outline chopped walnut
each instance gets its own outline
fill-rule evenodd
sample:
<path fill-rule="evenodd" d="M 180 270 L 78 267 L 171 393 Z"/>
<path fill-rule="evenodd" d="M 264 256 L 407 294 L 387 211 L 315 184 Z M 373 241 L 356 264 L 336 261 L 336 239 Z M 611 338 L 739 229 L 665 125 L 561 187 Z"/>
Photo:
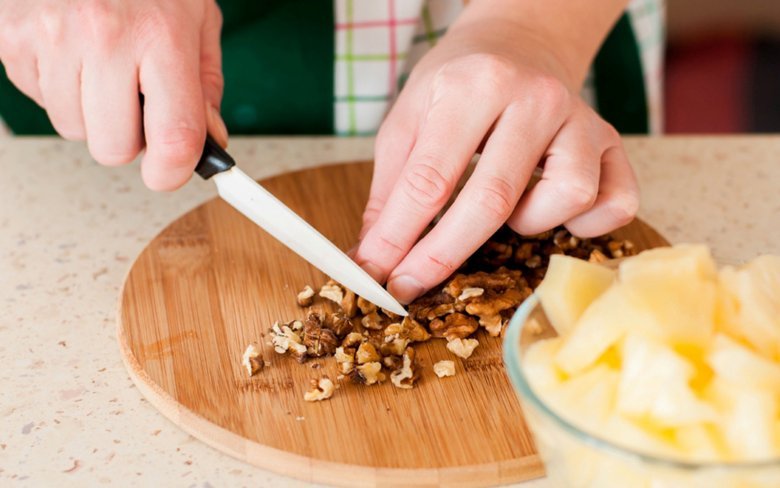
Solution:
<path fill-rule="evenodd" d="M 399 388 L 407 389 L 411 389 L 415 380 L 418 378 L 414 370 L 414 358 L 415 352 L 413 348 L 409 347 L 403 352 L 402 364 L 400 368 L 391 373 L 390 378 L 393 385 Z"/>
<path fill-rule="evenodd" d="M 304 393 L 304 400 L 310 402 L 326 400 L 332 396 L 335 390 L 335 384 L 326 376 L 316 380 L 312 380 L 311 383 L 313 389 Z"/>
<path fill-rule="evenodd" d="M 593 263 L 602 263 L 608 260 L 609 259 L 604 253 L 597 249 L 594 249 L 590 254 L 588 261 L 592 262 Z"/>
<path fill-rule="evenodd" d="M 306 285 L 302 291 L 297 294 L 297 301 L 300 306 L 305 307 L 312 305 L 315 293 L 311 286 Z"/>
<path fill-rule="evenodd" d="M 474 287 L 470 287 L 468 288 L 464 288 L 460 294 L 457 298 L 458 301 L 465 301 L 471 298 L 481 296 L 484 292 L 484 288 Z"/>
<path fill-rule="evenodd" d="M 385 377 L 381 370 L 383 365 L 379 362 L 370 362 L 358 366 L 354 368 L 350 375 L 353 382 L 360 383 L 367 385 L 372 385 L 384 381 Z"/>
<path fill-rule="evenodd" d="M 323 321 L 323 326 L 333 331 L 337 337 L 342 338 L 353 331 L 353 325 L 351 320 L 342 312 L 335 312 L 325 317 L 327 318 Z"/>
<path fill-rule="evenodd" d="M 242 356 L 242 364 L 247 371 L 249 378 L 262 369 L 265 365 L 261 351 L 253 344 L 249 344 Z"/>
<path fill-rule="evenodd" d="M 342 289 L 339 285 L 334 282 L 329 282 L 321 287 L 319 294 L 320 297 L 330 300 L 341 306 L 342 301 L 344 297 L 344 293 Z"/>
<path fill-rule="evenodd" d="M 455 297 L 443 291 L 437 292 L 431 292 L 419 298 L 409 305 L 409 315 L 417 320 L 429 321 L 455 311 Z"/>
<path fill-rule="evenodd" d="M 431 335 L 421 324 L 409 316 L 406 316 L 401 323 L 401 329 L 398 335 L 401 338 L 407 339 L 411 342 L 423 342 L 430 339 Z"/>
<path fill-rule="evenodd" d="M 500 336 L 504 326 L 505 322 L 502 316 L 497 314 L 497 315 L 484 316 L 480 317 L 479 321 L 479 325 L 483 326 L 492 337 L 496 337 Z"/>
<path fill-rule="evenodd" d="M 403 362 L 400 355 L 389 355 L 382 358 L 382 365 L 389 370 L 394 371 L 401 368 Z"/>
<path fill-rule="evenodd" d="M 356 354 L 356 359 L 359 364 L 364 364 L 372 362 L 378 362 L 381 358 L 374 345 L 369 342 L 363 342 L 358 348 Z"/>
<path fill-rule="evenodd" d="M 355 293 L 348 289 L 346 289 L 342 299 L 340 305 L 344 314 L 348 318 L 352 318 L 356 315 L 357 311 L 357 302 Z"/>
<path fill-rule="evenodd" d="M 464 359 L 466 359 L 470 357 L 474 350 L 479 344 L 478 340 L 474 339 L 455 339 L 447 343 L 447 349 L 456 355 Z"/>
<path fill-rule="evenodd" d="M 497 273 L 478 272 L 471 274 L 458 274 L 445 286 L 444 291 L 454 298 L 459 297 L 466 288 L 481 288 L 484 292 L 479 296 L 483 295 L 486 290 L 503 289 L 511 288 L 516 286 L 516 281 L 507 273 Z"/>
<path fill-rule="evenodd" d="M 383 308 L 380 308 L 381 312 L 392 321 L 396 322 L 401 319 L 401 316 Z"/>
<path fill-rule="evenodd" d="M 362 297 L 358 297 L 357 301 L 357 305 L 362 315 L 367 315 L 373 312 L 377 311 L 377 306 Z"/>
<path fill-rule="evenodd" d="M 435 374 L 440 378 L 451 376 L 455 376 L 455 365 L 453 361 L 449 360 L 442 360 L 434 364 L 433 367 Z"/>
<path fill-rule="evenodd" d="M 398 337 L 393 335 L 385 337 L 385 341 L 380 347 L 380 351 L 383 356 L 401 356 L 409 343 L 409 339 Z"/>
<path fill-rule="evenodd" d="M 443 320 L 437 318 L 430 322 L 429 327 L 433 337 L 445 337 L 448 341 L 457 338 L 466 338 L 478 329 L 479 324 L 474 318 L 459 312 L 455 312 L 446 316 Z"/>
<path fill-rule="evenodd" d="M 293 330 L 290 325 L 286 325 L 276 322 L 270 330 L 272 344 L 276 353 L 283 354 L 289 351 L 300 360 L 305 358 L 307 350 L 306 346 L 302 342 L 302 340 L 299 334 Z M 293 326 L 302 330 L 303 324 L 299 321 L 292 321 Z"/>
<path fill-rule="evenodd" d="M 383 329 L 383 322 L 382 318 L 377 311 L 375 311 L 365 316 L 361 319 L 361 323 L 366 329 L 379 330 Z"/>
<path fill-rule="evenodd" d="M 335 352 L 334 357 L 337 363 L 342 374 L 348 374 L 352 372 L 354 365 L 356 352 L 354 348 L 344 347 L 338 347 Z"/>
<path fill-rule="evenodd" d="M 307 353 L 312 356 L 317 357 L 333 354 L 338 344 L 338 339 L 332 330 L 322 327 L 321 317 L 315 313 L 310 313 L 305 322 L 303 330 L 304 333 L 303 342 L 307 349 Z"/>
<path fill-rule="evenodd" d="M 362 343 L 364 339 L 363 335 L 357 332 L 351 332 L 344 338 L 341 345 L 344 347 L 352 347 L 356 348 Z"/>

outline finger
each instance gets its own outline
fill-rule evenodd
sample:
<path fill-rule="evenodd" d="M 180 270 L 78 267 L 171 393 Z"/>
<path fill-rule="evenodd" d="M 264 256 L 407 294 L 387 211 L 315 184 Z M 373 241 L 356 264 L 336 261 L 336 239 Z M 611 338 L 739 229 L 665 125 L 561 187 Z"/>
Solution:
<path fill-rule="evenodd" d="M 362 240 L 378 218 L 408 158 L 415 140 L 415 135 L 418 129 L 419 111 L 412 102 L 413 96 L 409 91 L 403 91 L 394 105 L 378 132 L 375 144 L 375 154 L 373 172 L 369 196 L 363 215 L 363 223 L 358 240 Z"/>
<path fill-rule="evenodd" d="M 44 107 L 43 98 L 40 89 L 40 85 L 38 69 L 38 59 L 34 57 L 27 59 L 18 59 L 11 63 L 4 63 L 6 75 L 11 82 L 23 93 L 38 104 L 39 106 Z"/>
<path fill-rule="evenodd" d="M 82 111 L 81 90 L 81 58 L 67 55 L 63 52 L 53 52 L 39 58 L 39 83 L 42 100 L 48 116 L 54 128 L 65 140 L 84 140 L 86 136 Z"/>
<path fill-rule="evenodd" d="M 221 147 L 227 147 L 228 132 L 225 124 L 220 114 L 220 107 L 223 94 L 224 82 L 222 70 L 222 60 L 220 40 L 222 21 L 222 14 L 216 3 L 208 2 L 205 16 L 201 31 L 200 74 L 203 93 L 206 103 L 207 130 Z"/>
<path fill-rule="evenodd" d="M 143 121 L 147 148 L 141 164 L 143 181 L 152 190 L 172 190 L 181 186 L 189 180 L 202 151 L 206 133 L 206 124 L 203 91 L 201 87 L 199 41 L 195 35 L 191 38 L 168 36 L 162 45 L 156 45 L 147 51 L 142 59 L 139 72 L 140 86 L 145 98 Z"/>
<path fill-rule="evenodd" d="M 531 235 L 545 231 L 563 223 L 588 210 L 594 203 L 598 192 L 601 150 L 602 146 L 594 120 L 584 115 L 575 115 L 566 122 L 555 137 L 546 154 L 541 180 L 522 197 L 517 207 L 507 222 L 512 229 L 523 235 Z"/>
<path fill-rule="evenodd" d="M 394 267 L 401 261 L 425 228 L 445 204 L 480 142 L 498 116 L 504 100 L 494 94 L 483 96 L 465 85 L 457 86 L 451 84 L 445 94 L 433 94 L 435 98 L 422 124 L 414 146 L 386 202 L 374 224 L 366 234 L 356 254 L 357 261 L 376 279 L 383 281 Z"/>
<path fill-rule="evenodd" d="M 629 223 L 635 216 L 639 206 L 639 190 L 635 175 L 621 144 L 608 149 L 602 157 L 601 176 L 598 196 L 592 208 L 586 212 L 566 222 L 566 227 L 575 235 L 582 237 L 592 237 L 604 234 Z"/>
<path fill-rule="evenodd" d="M 129 163 L 137 156 L 143 147 L 141 112 L 138 94 L 138 76 L 134 63 L 129 63 L 130 56 L 115 53 L 107 56 L 98 55 L 86 63 L 82 71 L 82 100 L 88 147 L 94 159 L 102 164 L 111 166 Z"/>
<path fill-rule="evenodd" d="M 402 302 L 410 302 L 425 290 L 430 289 L 445 279 L 499 229 L 513 211 L 537 164 L 546 147 L 546 142 L 555 132 L 557 126 L 552 126 L 547 132 L 539 127 L 537 119 L 530 119 L 524 110 L 508 109 L 500 118 L 486 144 L 476 168 L 456 200 L 433 229 L 417 243 L 403 260 L 393 271 L 388 281 L 388 290 Z"/>

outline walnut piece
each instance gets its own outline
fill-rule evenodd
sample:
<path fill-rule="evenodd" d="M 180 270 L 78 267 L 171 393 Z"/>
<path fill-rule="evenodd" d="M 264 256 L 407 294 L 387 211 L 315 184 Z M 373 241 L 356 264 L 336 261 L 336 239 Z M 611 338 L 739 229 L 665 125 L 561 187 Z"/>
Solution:
<path fill-rule="evenodd" d="M 317 357 L 333 354 L 338 344 L 338 339 L 333 331 L 324 327 L 323 329 L 320 315 L 316 313 L 310 313 L 304 324 L 303 331 L 303 342 L 307 349 L 307 353 L 312 356 Z"/>
<path fill-rule="evenodd" d="M 356 353 L 354 348 L 344 347 L 338 347 L 335 352 L 334 357 L 336 361 L 339 366 L 339 369 L 342 374 L 348 374 L 352 372 L 354 365 Z"/>
<path fill-rule="evenodd" d="M 474 287 L 470 287 L 468 288 L 464 288 L 461 293 L 457 298 L 458 301 L 465 301 L 471 298 L 481 296 L 484 292 L 484 288 Z"/>
<path fill-rule="evenodd" d="M 377 362 L 381 360 L 381 358 L 374 345 L 366 341 L 361 344 L 358 348 L 355 356 L 358 364 L 365 364 L 371 362 Z"/>
<path fill-rule="evenodd" d="M 357 311 L 357 302 L 355 293 L 348 289 L 345 289 L 345 292 L 341 301 L 340 305 L 344 314 L 348 318 L 352 318 L 356 315 Z"/>
<path fill-rule="evenodd" d="M 490 336 L 495 337 L 500 336 L 504 326 L 505 322 L 502 316 L 497 314 L 495 315 L 481 316 L 478 323 L 486 329 Z"/>
<path fill-rule="evenodd" d="M 398 335 L 400 338 L 407 339 L 411 342 L 424 342 L 430 339 L 431 335 L 422 325 L 410 316 L 406 316 L 401 323 L 401 329 Z"/>
<path fill-rule="evenodd" d="M 479 323 L 474 318 L 459 312 L 455 312 L 448 315 L 443 319 L 437 318 L 430 322 L 429 327 L 433 337 L 444 337 L 449 341 L 458 338 L 466 338 L 478 329 Z"/>
<path fill-rule="evenodd" d="M 393 335 L 385 337 L 385 342 L 380 347 L 380 351 L 383 356 L 401 356 L 409 343 L 409 339 L 403 338 Z"/>
<path fill-rule="evenodd" d="M 311 286 L 307 285 L 297 295 L 297 301 L 300 306 L 305 307 L 312 305 L 315 293 Z"/>
<path fill-rule="evenodd" d="M 289 351 L 295 356 L 300 359 L 305 357 L 307 350 L 306 346 L 302 342 L 300 335 L 292 328 L 299 330 L 303 328 L 303 324 L 299 321 L 294 321 L 289 324 L 283 324 L 276 322 L 270 330 L 272 344 L 276 353 L 283 354 Z"/>
<path fill-rule="evenodd" d="M 242 364 L 247 371 L 249 377 L 251 377 L 262 369 L 265 365 L 263 357 L 260 350 L 253 344 L 249 344 L 243 354 L 242 359 Z"/>
<path fill-rule="evenodd" d="M 353 382 L 369 385 L 377 384 L 385 380 L 385 376 L 381 370 L 383 365 L 379 362 L 369 362 L 355 367 L 350 376 Z"/>
<path fill-rule="evenodd" d="M 342 301 L 344 297 L 344 292 L 340 286 L 334 282 L 329 282 L 321 287 L 319 294 L 320 297 L 330 300 L 341 306 Z"/>
<path fill-rule="evenodd" d="M 367 329 L 376 330 L 383 330 L 383 322 L 382 318 L 377 311 L 374 311 L 369 314 L 364 316 L 361 320 L 361 324 Z"/>
<path fill-rule="evenodd" d="M 454 354 L 464 359 L 468 359 L 472 354 L 474 350 L 479 344 L 478 339 L 459 339 L 459 338 L 448 342 L 446 348 Z"/>
<path fill-rule="evenodd" d="M 451 376 L 455 376 L 455 366 L 454 361 L 450 360 L 442 360 L 434 364 L 433 367 L 435 374 L 440 378 Z"/>
<path fill-rule="evenodd" d="M 406 389 L 411 389 L 417 377 L 414 370 L 414 349 L 410 347 L 405 350 L 403 354 L 402 363 L 401 367 L 391 373 L 390 378 L 393 385 L 399 388 Z"/>
<path fill-rule="evenodd" d="M 377 311 L 377 306 L 362 297 L 358 297 L 357 301 L 357 305 L 362 315 L 367 315 L 373 312 Z"/>
<path fill-rule="evenodd" d="M 304 393 L 304 400 L 310 402 L 326 400 L 332 396 L 335 390 L 335 384 L 326 376 L 311 382 L 313 389 Z"/>
<path fill-rule="evenodd" d="M 364 339 L 363 335 L 357 332 L 351 332 L 344 338 L 341 345 L 344 347 L 352 347 L 356 348 L 362 343 Z"/>
<path fill-rule="evenodd" d="M 409 316 L 419 321 L 428 321 L 445 315 L 455 311 L 455 298 L 451 295 L 443 291 L 431 292 L 419 298 L 409 305 Z"/>
<path fill-rule="evenodd" d="M 342 338 L 353 331 L 353 326 L 352 321 L 342 312 L 335 312 L 326 317 L 323 323 L 323 326 L 333 331 L 337 337 Z"/>

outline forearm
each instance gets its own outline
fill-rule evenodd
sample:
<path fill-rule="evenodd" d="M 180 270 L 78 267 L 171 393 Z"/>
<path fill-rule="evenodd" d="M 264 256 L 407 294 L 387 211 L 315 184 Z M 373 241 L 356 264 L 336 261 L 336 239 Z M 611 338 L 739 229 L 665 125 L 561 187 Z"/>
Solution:
<path fill-rule="evenodd" d="M 489 28 L 496 38 L 515 38 L 519 32 L 531 42 L 536 43 L 554 53 L 564 70 L 562 74 L 572 89 L 579 89 L 584 81 L 589 67 L 599 47 L 612 27 L 626 7 L 629 0 L 472 0 L 454 25 L 452 30 L 478 28 Z"/>

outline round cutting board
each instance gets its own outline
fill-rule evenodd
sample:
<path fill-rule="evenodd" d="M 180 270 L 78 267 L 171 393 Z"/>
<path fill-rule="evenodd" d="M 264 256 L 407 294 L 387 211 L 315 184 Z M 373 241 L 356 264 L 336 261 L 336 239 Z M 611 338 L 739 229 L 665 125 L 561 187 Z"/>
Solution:
<path fill-rule="evenodd" d="M 441 339 L 416 346 L 422 376 L 414 390 L 399 390 L 389 383 L 367 387 L 344 382 L 329 401 L 310 403 L 302 400 L 311 380 L 326 374 L 336 379 L 335 361 L 328 359 L 299 364 L 292 358 L 273 353 L 266 330 L 276 321 L 303 318 L 305 311 L 296 305 L 295 294 L 307 284 L 317 287 L 328 279 L 218 198 L 183 215 L 152 240 L 133 264 L 121 294 L 118 335 L 122 357 L 136 385 L 152 404 L 184 430 L 216 448 L 262 468 L 307 481 L 356 486 L 490 485 L 521 481 L 544 474 L 520 408 L 502 367 L 500 339 L 479 335 L 480 345 L 469 360 L 460 360 L 449 353 Z M 311 169 L 267 179 L 262 184 L 343 249 L 349 248 L 356 239 L 371 177 L 371 163 L 353 163 Z M 639 220 L 616 233 L 632 240 L 641 249 L 668 244 L 658 233 Z M 250 379 L 241 365 L 241 355 L 250 342 L 258 343 L 270 364 Z M 439 380 L 432 371 L 432 364 L 441 359 L 456 359 L 456 376 Z"/>

